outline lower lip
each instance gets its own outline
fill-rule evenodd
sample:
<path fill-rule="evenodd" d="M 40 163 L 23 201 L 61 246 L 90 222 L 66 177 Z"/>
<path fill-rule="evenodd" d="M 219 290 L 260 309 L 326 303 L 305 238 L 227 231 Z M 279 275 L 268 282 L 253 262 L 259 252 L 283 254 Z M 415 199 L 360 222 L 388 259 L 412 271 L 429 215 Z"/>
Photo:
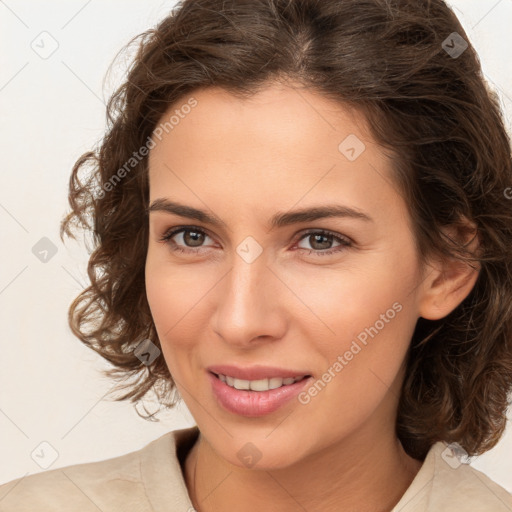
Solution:
<path fill-rule="evenodd" d="M 213 374 L 208 372 L 214 394 L 219 403 L 229 412 L 248 417 L 257 417 L 272 413 L 278 409 L 298 395 L 311 379 L 311 377 L 304 378 L 300 381 L 274 389 L 266 391 L 261 391 L 239 390 L 229 386 Z"/>

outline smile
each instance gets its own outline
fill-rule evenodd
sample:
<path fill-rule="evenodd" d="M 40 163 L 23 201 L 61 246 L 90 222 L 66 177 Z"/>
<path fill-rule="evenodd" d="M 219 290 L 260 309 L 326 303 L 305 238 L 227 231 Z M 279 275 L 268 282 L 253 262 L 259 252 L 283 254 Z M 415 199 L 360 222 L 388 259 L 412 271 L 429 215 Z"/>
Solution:
<path fill-rule="evenodd" d="M 212 393 L 218 404 L 224 411 L 241 416 L 250 417 L 258 417 L 273 413 L 298 396 L 300 392 L 304 390 L 313 378 L 309 374 L 295 377 L 272 377 L 253 380 L 242 379 L 223 374 L 218 374 L 211 372 L 206 373 L 209 377 Z"/>
<path fill-rule="evenodd" d="M 222 374 L 216 374 L 218 378 L 229 386 L 238 390 L 248 390 L 261 392 L 279 388 L 283 386 L 287 386 L 306 378 L 304 375 L 295 377 L 280 378 L 282 377 L 265 378 L 257 380 L 245 380 Z"/>

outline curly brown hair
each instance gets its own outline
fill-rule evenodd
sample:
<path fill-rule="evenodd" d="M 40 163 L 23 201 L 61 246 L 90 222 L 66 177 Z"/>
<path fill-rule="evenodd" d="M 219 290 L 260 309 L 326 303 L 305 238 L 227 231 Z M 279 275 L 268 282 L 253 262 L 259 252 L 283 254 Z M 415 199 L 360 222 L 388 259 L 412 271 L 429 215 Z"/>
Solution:
<path fill-rule="evenodd" d="M 505 191 L 512 186 L 511 147 L 496 94 L 485 84 L 478 56 L 457 18 L 443 0 L 183 0 L 158 25 L 133 39 L 125 48 L 138 47 L 124 82 L 110 98 L 107 108 L 108 129 L 98 148 L 79 157 L 71 174 L 69 196 L 71 211 L 62 221 L 60 234 L 75 238 L 75 229 L 84 229 L 93 235 L 94 247 L 87 266 L 91 284 L 70 304 L 69 323 L 74 334 L 113 365 L 107 372 L 125 393 L 115 399 L 139 402 L 150 390 L 156 393 L 161 404 L 172 408 L 179 396 L 163 356 L 146 366 L 134 354 L 134 348 L 147 338 L 160 347 L 145 293 L 145 264 L 148 242 L 148 181 L 147 146 L 165 112 L 199 88 L 218 86 L 247 99 L 270 82 L 290 79 L 365 114 L 374 138 L 393 157 L 397 182 L 410 210 L 419 257 L 424 261 L 431 253 L 481 266 L 477 282 L 466 299 L 450 314 L 437 322 L 419 318 L 410 346 L 396 423 L 397 434 L 408 454 L 421 460 L 435 441 L 457 442 L 472 456 L 494 447 L 504 431 L 512 381 L 512 202 Z M 444 235 L 442 228 L 461 225 L 464 218 L 476 224 L 480 254 L 471 256 L 466 247 Z"/>

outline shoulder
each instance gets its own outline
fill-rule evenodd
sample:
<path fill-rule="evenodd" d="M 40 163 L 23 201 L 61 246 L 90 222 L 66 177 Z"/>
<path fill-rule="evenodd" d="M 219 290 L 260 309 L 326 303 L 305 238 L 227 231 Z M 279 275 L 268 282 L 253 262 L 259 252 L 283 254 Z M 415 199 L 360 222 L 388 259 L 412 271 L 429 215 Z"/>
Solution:
<path fill-rule="evenodd" d="M 432 446 L 420 470 L 398 504 L 392 511 L 409 512 L 512 512 L 512 495 L 506 490 L 483 473 L 470 465 L 462 463 L 450 446 L 443 442 L 438 442 Z"/>
<path fill-rule="evenodd" d="M 470 465 L 461 463 L 446 443 L 438 443 L 433 447 L 435 455 L 435 471 L 430 502 L 431 510 L 444 510 L 440 508 L 445 506 L 446 510 L 471 511 L 477 510 L 481 512 L 512 512 L 512 495 L 506 490 L 483 473 Z"/>
<path fill-rule="evenodd" d="M 157 471 L 161 469 L 167 476 L 175 476 L 179 466 L 176 460 L 175 441 L 175 434 L 184 431 L 174 431 L 161 436 L 142 448 L 124 455 L 100 461 L 72 465 L 19 478 L 11 481 L 0 486 L 0 512 L 57 512 L 73 510 L 79 512 L 117 511 L 134 510 L 141 512 L 152 511 L 151 502 L 146 493 L 146 481 L 145 468 L 152 467 Z"/>

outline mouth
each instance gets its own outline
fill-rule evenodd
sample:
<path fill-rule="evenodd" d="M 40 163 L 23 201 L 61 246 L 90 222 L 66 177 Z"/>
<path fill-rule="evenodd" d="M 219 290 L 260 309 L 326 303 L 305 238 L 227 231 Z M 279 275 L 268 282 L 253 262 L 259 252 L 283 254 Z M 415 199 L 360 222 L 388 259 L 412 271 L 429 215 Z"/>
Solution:
<path fill-rule="evenodd" d="M 232 376 L 220 373 L 210 372 L 217 378 L 228 386 L 235 389 L 240 390 L 262 392 L 280 388 L 284 386 L 289 386 L 304 379 L 311 377 L 311 375 L 302 375 L 294 377 L 277 377 L 249 380 L 236 378 Z"/>
<path fill-rule="evenodd" d="M 212 394 L 223 411 L 246 417 L 258 417 L 273 413 L 295 398 L 314 378 L 310 374 L 301 374 L 294 376 L 285 376 L 279 377 L 275 376 L 255 379 L 244 379 L 224 373 L 217 373 L 210 370 L 207 373 L 211 386 Z"/>

